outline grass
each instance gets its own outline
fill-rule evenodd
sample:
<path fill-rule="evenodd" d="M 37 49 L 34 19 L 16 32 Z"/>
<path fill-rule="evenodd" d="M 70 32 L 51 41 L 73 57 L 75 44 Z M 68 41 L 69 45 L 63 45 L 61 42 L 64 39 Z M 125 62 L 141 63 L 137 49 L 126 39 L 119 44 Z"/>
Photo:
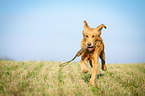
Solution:
<path fill-rule="evenodd" d="M 139 64 L 107 64 L 107 68 L 108 70 L 104 72 L 102 71 L 100 65 L 99 67 L 99 71 L 96 79 L 96 83 L 95 86 L 93 86 L 89 85 L 89 81 L 91 77 L 91 71 L 92 71 L 90 66 L 88 66 L 89 72 L 86 74 L 81 73 L 79 63 L 71 63 L 71 64 L 61 68 L 59 66 L 60 62 L 54 62 L 32 61 L 23 62 L 9 61 L 0 61 L 0 96 L 92 96 L 96 95 L 103 96 L 101 95 L 112 96 L 116 95 L 121 96 L 145 96 L 145 63 Z"/>

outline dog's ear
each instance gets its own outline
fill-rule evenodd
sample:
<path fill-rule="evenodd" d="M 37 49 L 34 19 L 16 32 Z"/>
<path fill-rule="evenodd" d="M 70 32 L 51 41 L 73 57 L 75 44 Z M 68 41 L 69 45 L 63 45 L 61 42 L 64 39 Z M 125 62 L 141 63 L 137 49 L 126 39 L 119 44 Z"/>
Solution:
<path fill-rule="evenodd" d="M 98 31 L 101 31 L 103 27 L 104 28 L 106 29 L 106 26 L 103 24 L 102 24 L 96 28 Z"/>
<path fill-rule="evenodd" d="M 87 30 L 88 32 L 89 27 L 86 21 L 84 21 L 84 25 L 83 36 Z"/>
<path fill-rule="evenodd" d="M 89 27 L 86 21 L 84 21 L 84 29 L 88 29 Z"/>
<path fill-rule="evenodd" d="M 103 24 L 102 24 L 95 29 L 99 32 L 98 35 L 101 35 L 101 32 L 102 28 L 106 28 L 104 29 L 108 28 Z"/>

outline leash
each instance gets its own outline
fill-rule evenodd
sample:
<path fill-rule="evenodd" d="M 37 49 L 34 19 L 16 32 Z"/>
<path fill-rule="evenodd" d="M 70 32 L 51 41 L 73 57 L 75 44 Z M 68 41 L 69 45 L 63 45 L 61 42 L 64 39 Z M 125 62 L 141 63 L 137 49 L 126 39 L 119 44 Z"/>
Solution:
<path fill-rule="evenodd" d="M 87 45 L 86 45 L 78 51 L 74 58 L 69 61 L 63 63 L 59 65 L 59 67 L 63 67 L 67 65 L 71 62 L 77 57 L 78 57 L 87 49 Z M 98 49 L 99 48 L 102 42 L 100 39 L 100 36 L 97 41 L 100 41 L 98 43 L 100 44 L 97 44 Z M 100 50 L 101 50 L 101 49 L 100 48 Z"/>
<path fill-rule="evenodd" d="M 85 46 L 78 51 L 74 58 L 69 61 L 63 63 L 58 66 L 63 67 L 67 65 L 75 59 L 75 58 L 80 56 L 87 48 L 86 44 Z"/>
<path fill-rule="evenodd" d="M 71 60 L 63 63 L 58 66 L 63 67 L 65 66 L 71 62 L 77 57 L 78 57 L 78 55 L 74 55 L 76 56 Z"/>

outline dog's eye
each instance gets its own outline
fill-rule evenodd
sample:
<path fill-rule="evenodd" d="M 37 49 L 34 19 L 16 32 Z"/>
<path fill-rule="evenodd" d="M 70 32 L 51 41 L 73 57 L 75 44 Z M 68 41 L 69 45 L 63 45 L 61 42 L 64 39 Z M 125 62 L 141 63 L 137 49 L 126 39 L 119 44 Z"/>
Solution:
<path fill-rule="evenodd" d="M 85 36 L 88 37 L 88 35 Z"/>
<path fill-rule="evenodd" d="M 93 35 L 92 37 L 94 38 L 96 36 Z"/>

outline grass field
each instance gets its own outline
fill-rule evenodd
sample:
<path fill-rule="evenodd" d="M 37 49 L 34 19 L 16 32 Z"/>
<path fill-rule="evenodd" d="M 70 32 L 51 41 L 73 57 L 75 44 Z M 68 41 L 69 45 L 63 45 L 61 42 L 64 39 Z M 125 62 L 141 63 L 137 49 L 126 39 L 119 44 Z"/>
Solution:
<path fill-rule="evenodd" d="M 32 61 L 23 62 L 9 61 L 0 61 L 0 95 L 3 96 L 43 96 L 75 96 L 92 96 L 96 95 L 103 96 L 101 95 L 114 96 L 114 95 L 121 96 L 127 95 L 130 96 L 145 96 L 145 63 L 139 64 L 107 64 L 108 71 L 103 72 L 100 67 L 99 65 L 98 79 L 97 77 L 95 86 L 93 86 L 89 85 L 89 81 L 91 76 L 91 68 L 92 67 L 88 66 L 89 72 L 85 74 L 81 73 L 79 63 L 74 63 L 74 62 L 62 68 L 59 67 L 60 62 L 54 62 Z"/>

